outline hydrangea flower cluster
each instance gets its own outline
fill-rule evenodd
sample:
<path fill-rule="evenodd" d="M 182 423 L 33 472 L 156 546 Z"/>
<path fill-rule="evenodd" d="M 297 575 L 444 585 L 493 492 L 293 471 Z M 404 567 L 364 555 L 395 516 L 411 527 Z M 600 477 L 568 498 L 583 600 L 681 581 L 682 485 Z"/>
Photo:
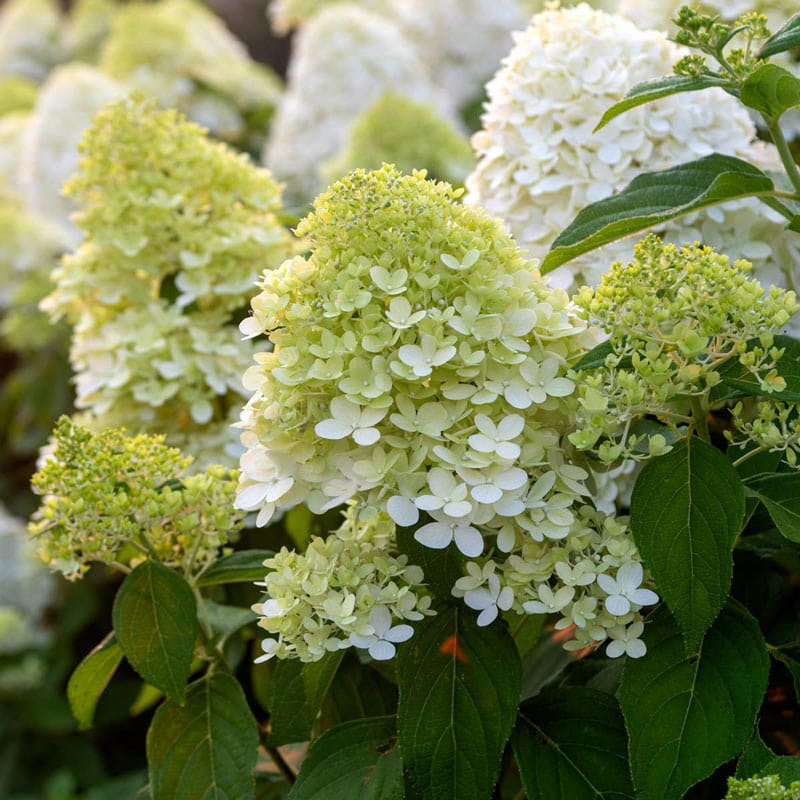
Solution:
<path fill-rule="evenodd" d="M 158 99 L 162 105 L 179 108 L 192 119 L 210 130 L 215 137 L 237 142 L 247 142 L 248 134 L 264 133 L 258 123 L 271 115 L 279 100 L 281 89 L 279 80 L 268 68 L 251 60 L 243 44 L 236 39 L 215 14 L 194 0 L 161 0 L 155 3 L 135 2 L 122 7 L 114 18 L 110 34 L 102 48 L 100 66 L 114 78 Z M 249 119 L 256 123 L 257 131 L 247 131 Z"/>
<path fill-rule="evenodd" d="M 457 205 L 460 190 L 424 180 L 424 172 L 405 177 L 387 165 L 373 173 L 356 170 L 319 197 L 297 229 L 312 251 L 264 274 L 249 317 L 240 326 L 246 337 L 268 333 L 275 351 L 259 354 L 243 380 L 253 394 L 242 414 L 244 455 L 237 507 L 258 512 L 257 524 L 266 525 L 277 506 L 305 501 L 316 514 L 354 499 L 360 524 L 385 513 L 399 526 L 417 526 L 415 540 L 434 549 L 454 546 L 476 564 L 481 576 L 468 590 L 484 588 L 518 613 L 560 612 L 596 643 L 636 622 L 644 596 L 631 594 L 627 605 L 613 603 L 595 576 L 613 569 L 626 594 L 643 575 L 617 571 L 639 560 L 625 525 L 583 509 L 588 472 L 570 462 L 560 443 L 571 424 L 573 384 L 566 367 L 588 342 L 584 326 L 572 313 L 566 293 L 546 286 L 499 222 L 480 211 Z M 277 626 L 271 604 L 264 607 L 265 625 Z M 488 556 L 497 567 L 500 583 L 489 580 L 496 567 L 483 563 Z M 284 639 L 295 628 L 280 629 Z"/>
<path fill-rule="evenodd" d="M 800 460 L 800 422 L 797 416 L 797 404 L 789 404 L 773 399 L 755 401 L 740 401 L 731 410 L 734 431 L 725 431 L 726 438 L 734 445 L 742 447 L 752 445 L 759 451 L 777 452 L 782 453 L 782 459 L 791 467 L 798 468 Z"/>
<path fill-rule="evenodd" d="M 219 466 L 211 466 L 201 473 L 185 475 L 193 460 L 164 444 L 164 436 L 126 436 L 124 430 L 111 429 L 94 434 L 63 416 L 54 431 L 55 446 L 31 482 L 35 492 L 44 498 L 28 527 L 43 561 L 72 580 L 83 575 L 95 561 L 127 569 L 152 555 L 190 575 L 197 574 L 218 557 L 220 548 L 237 537 L 241 524 L 240 515 L 231 510 L 238 473 Z"/>
<path fill-rule="evenodd" d="M 324 186 L 323 165 L 340 151 L 357 116 L 388 91 L 398 91 L 417 101 L 429 103 L 446 118 L 453 118 L 452 102 L 438 91 L 414 44 L 390 18 L 348 2 L 322 9 L 299 32 L 294 44 L 294 54 L 289 69 L 287 90 L 273 123 L 265 152 L 265 162 L 279 179 L 287 182 L 287 197 L 292 204 L 304 205 Z"/>
<path fill-rule="evenodd" d="M 517 241 L 535 257 L 543 258 L 553 241 L 582 208 L 623 188 L 638 174 L 667 167 L 716 152 L 740 157 L 767 167 L 779 168 L 779 157 L 772 146 L 754 145 L 755 130 L 745 110 L 730 95 L 716 89 L 694 94 L 691 104 L 678 94 L 623 114 L 596 133 L 591 133 L 605 111 L 638 82 L 670 74 L 682 51 L 661 32 L 639 30 L 629 21 L 583 5 L 536 14 L 526 32 L 515 34 L 515 45 L 501 69 L 487 87 L 490 100 L 483 122 L 484 128 L 472 140 L 481 160 L 467 182 L 467 205 L 479 205 L 505 219 Z M 772 211 L 764 215 L 759 201 L 748 199 L 721 206 L 666 225 L 666 239 L 680 243 L 698 238 L 735 257 L 748 257 L 764 280 L 800 268 L 800 236 L 783 230 L 784 220 Z M 594 285 L 615 259 L 629 260 L 634 242 L 626 239 L 564 265 L 547 277 L 554 285 L 575 289 L 584 283 Z M 791 285 L 791 274 L 778 283 Z"/>
<path fill-rule="evenodd" d="M 190 443 L 195 454 L 208 450 L 212 461 L 225 460 L 224 443 L 233 441 L 227 427 L 244 393 L 240 374 L 252 358 L 253 344 L 240 341 L 232 320 L 243 308 L 259 270 L 278 264 L 291 250 L 290 236 L 274 215 L 280 208 L 280 187 L 265 170 L 257 168 L 244 156 L 206 138 L 203 130 L 174 111 L 158 110 L 152 102 L 137 98 L 112 105 L 96 116 L 83 141 L 81 169 L 65 189 L 83 208 L 75 219 L 86 235 L 82 243 L 53 274 L 58 288 L 42 305 L 57 318 L 63 315 L 74 325 L 71 359 L 76 373 L 78 407 L 91 409 L 93 428 L 120 424 L 133 431 L 146 430 L 167 433 L 174 444 Z"/>
<path fill-rule="evenodd" d="M 261 616 L 259 625 L 279 638 L 264 639 L 262 659 L 296 657 L 303 661 L 317 660 L 327 652 L 354 646 L 365 649 L 377 660 L 392 658 L 395 644 L 411 637 L 412 629 L 403 620 L 417 621 L 430 612 L 431 599 L 422 585 L 423 573 L 419 567 L 408 564 L 407 556 L 397 553 L 394 522 L 382 513 L 367 521 L 359 520 L 356 507 L 351 504 L 339 529 L 326 538 L 313 537 L 304 553 L 283 549 L 264 564 L 269 570 L 264 583 L 269 597 L 252 608 Z"/>
<path fill-rule="evenodd" d="M 332 182 L 355 168 L 377 169 L 384 163 L 393 163 L 401 172 L 410 173 L 415 169 L 424 168 L 432 178 L 447 181 L 454 184 L 462 184 L 475 162 L 468 139 L 448 121 L 439 116 L 431 106 L 391 92 L 384 95 L 357 118 L 350 131 L 344 148 L 340 154 L 325 165 L 324 175 Z"/>
<path fill-rule="evenodd" d="M 124 89 L 97 69 L 78 63 L 57 67 L 50 75 L 38 94 L 35 107 L 22 136 L 19 170 L 19 182 L 26 207 L 60 228 L 65 246 L 74 247 L 80 240 L 80 234 L 71 221 L 71 216 L 77 208 L 77 204 L 62 194 L 62 186 L 78 167 L 78 146 L 95 113 L 109 103 L 122 97 Z"/>
<path fill-rule="evenodd" d="M 730 262 L 728 257 L 696 244 L 679 249 L 652 234 L 637 244 L 631 264 L 615 263 L 595 290 L 585 286 L 574 299 L 586 320 L 611 335 L 604 367 L 583 371 L 578 377 L 579 412 L 577 430 L 568 437 L 578 449 L 594 449 L 601 460 L 609 464 L 623 457 L 642 459 L 663 452 L 668 443 L 662 434 L 635 436 L 630 429 L 633 422 L 649 413 L 662 418 L 674 428 L 689 421 L 678 401 L 693 396 L 706 396 L 721 381 L 720 368 L 735 358 L 759 383 L 765 395 L 786 388 L 775 367 L 784 351 L 774 346 L 774 335 L 800 307 L 794 292 L 771 288 L 768 292 L 747 275 L 752 265 L 745 261 Z"/>
<path fill-rule="evenodd" d="M 800 781 L 794 781 L 787 787 L 782 784 L 778 775 L 770 775 L 763 777 L 754 777 L 743 779 L 732 777 L 728 778 L 728 791 L 723 800 L 800 800 Z"/>
<path fill-rule="evenodd" d="M 16 75 L 26 77 L 38 82 L 44 79 L 50 69 L 61 61 L 63 52 L 59 38 L 61 17 L 57 0 L 11 0 L 5 4 L 0 12 L 0 75 Z"/>

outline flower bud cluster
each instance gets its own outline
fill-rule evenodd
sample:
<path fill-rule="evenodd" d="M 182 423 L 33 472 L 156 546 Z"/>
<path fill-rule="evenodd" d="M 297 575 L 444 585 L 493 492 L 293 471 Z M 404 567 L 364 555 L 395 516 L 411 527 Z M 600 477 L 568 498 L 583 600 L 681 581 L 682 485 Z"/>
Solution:
<path fill-rule="evenodd" d="M 774 399 L 765 399 L 757 401 L 739 402 L 731 409 L 734 431 L 725 431 L 725 436 L 731 444 L 743 447 L 751 444 L 760 450 L 782 453 L 782 459 L 791 467 L 798 468 L 800 459 L 800 421 L 797 415 L 797 403 L 788 404 Z"/>
<path fill-rule="evenodd" d="M 798 800 L 800 796 L 800 781 L 794 781 L 788 787 L 784 786 L 778 775 L 770 775 L 762 777 L 755 777 L 739 779 L 734 777 L 728 778 L 728 791 L 723 800 Z"/>
<path fill-rule="evenodd" d="M 240 341 L 232 321 L 245 305 L 258 271 L 280 262 L 291 250 L 290 236 L 275 216 L 280 207 L 280 187 L 265 170 L 254 167 L 247 158 L 205 138 L 204 131 L 175 112 L 158 110 L 152 102 L 137 98 L 115 104 L 98 114 L 82 141 L 82 167 L 65 190 L 82 204 L 76 219 L 86 238 L 53 274 L 58 288 L 42 305 L 56 318 L 64 315 L 74 326 L 71 359 L 76 373 L 77 407 L 91 410 L 93 428 L 114 425 L 169 434 L 176 444 L 191 432 L 201 435 L 191 446 L 204 447 L 203 435 L 218 438 L 220 428 L 226 428 L 244 392 L 240 375 L 254 354 L 252 344 Z M 214 459 L 225 458 L 222 447 Z"/>
<path fill-rule="evenodd" d="M 84 574 L 92 561 L 129 567 L 152 555 L 169 565 L 182 569 L 188 575 L 197 573 L 218 557 L 220 547 L 235 539 L 241 526 L 240 515 L 231 510 L 238 474 L 219 466 L 209 466 L 206 471 L 186 476 L 193 459 L 164 444 L 164 436 L 126 436 L 124 430 L 109 429 L 95 435 L 63 416 L 54 431 L 55 447 L 31 482 L 35 492 L 44 498 L 28 527 L 43 561 L 72 580 Z"/>

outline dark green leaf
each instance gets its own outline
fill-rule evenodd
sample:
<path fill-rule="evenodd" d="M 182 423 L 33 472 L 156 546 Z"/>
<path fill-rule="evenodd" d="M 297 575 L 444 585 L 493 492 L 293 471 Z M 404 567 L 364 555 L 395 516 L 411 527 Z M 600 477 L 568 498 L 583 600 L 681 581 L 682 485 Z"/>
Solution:
<path fill-rule="evenodd" d="M 796 702 L 800 703 L 800 661 L 796 660 L 793 656 L 786 652 L 776 648 L 770 650 L 772 657 L 784 665 L 789 672 L 791 676 L 795 693 Z"/>
<path fill-rule="evenodd" d="M 661 607 L 651 617 L 644 636 L 649 650 L 644 658 L 626 661 L 620 691 L 620 701 L 629 736 L 630 763 L 637 800 L 679 800 L 689 788 L 739 753 L 750 739 L 767 684 L 769 664 L 764 641 L 757 623 L 740 604 L 730 601 L 708 631 L 697 658 L 686 659 L 680 630 L 666 608 Z"/>
<path fill-rule="evenodd" d="M 139 565 L 125 578 L 115 598 L 112 614 L 114 631 L 128 661 L 144 680 L 178 701 L 183 699 L 192 659 L 197 628 L 196 603 L 192 590 L 178 573 L 157 562 L 148 560 Z"/>
<path fill-rule="evenodd" d="M 454 582 L 464 574 L 463 567 L 463 557 L 453 543 L 445 549 L 437 550 L 422 545 L 413 538 L 414 528 L 410 527 L 398 527 L 396 536 L 399 551 L 409 557 L 409 562 L 420 567 L 423 571 L 426 585 L 442 602 L 454 602 L 451 593 Z"/>
<path fill-rule="evenodd" d="M 543 637 L 534 648 L 525 655 L 522 665 L 521 699 L 526 700 L 534 696 L 561 676 L 568 665 L 574 661 L 574 656 L 563 648 L 563 642 L 560 642 L 552 632 Z"/>
<path fill-rule="evenodd" d="M 762 767 L 759 774 L 762 778 L 771 775 L 777 775 L 782 785 L 788 788 L 794 781 L 800 781 L 800 757 L 786 756 L 782 756 L 774 758 Z"/>
<path fill-rule="evenodd" d="M 438 614 L 416 624 L 413 639 L 398 648 L 397 673 L 400 695 L 398 718 L 398 734 L 405 768 L 421 800 L 485 800 L 491 793 L 499 771 L 501 755 L 513 725 L 519 700 L 521 670 L 514 640 L 500 624 L 478 628 L 474 616 L 459 606 L 442 608 Z"/>
<path fill-rule="evenodd" d="M 225 639 L 238 630 L 256 620 L 258 616 L 248 608 L 218 604 L 205 598 L 203 604 L 205 607 L 206 617 L 214 634 L 220 639 Z"/>
<path fill-rule="evenodd" d="M 748 76 L 741 86 L 740 98 L 743 104 L 758 111 L 768 120 L 775 121 L 786 111 L 800 105 L 800 80 L 787 70 L 772 63 L 765 63 Z"/>
<path fill-rule="evenodd" d="M 800 402 L 800 342 L 792 337 L 784 335 L 774 336 L 774 346 L 785 350 L 776 367 L 778 372 L 786 382 L 786 387 L 783 391 L 770 393 L 768 397 L 789 402 Z M 726 362 L 719 370 L 722 381 L 712 394 L 714 401 L 742 395 L 749 396 L 765 396 L 756 377 L 734 358 Z M 752 345 L 758 344 L 757 340 L 753 340 Z"/>
<path fill-rule="evenodd" d="M 758 58 L 767 58 L 785 51 L 800 47 L 800 14 L 796 14 L 765 42 L 757 54 Z"/>
<path fill-rule="evenodd" d="M 84 730 L 91 727 L 97 704 L 123 657 L 122 649 L 112 633 L 108 635 L 101 643 L 84 658 L 72 674 L 67 685 L 67 695 L 72 712 L 78 722 L 80 730 Z"/>
<path fill-rule="evenodd" d="M 775 187 L 770 177 L 753 165 L 733 157 L 713 154 L 704 158 L 667 169 L 639 175 L 621 192 L 585 207 L 555 241 L 542 264 L 541 272 L 545 274 L 578 256 L 632 234 L 637 233 L 702 208 L 738 198 L 773 194 Z"/>
<path fill-rule="evenodd" d="M 738 778 L 747 778 L 756 776 L 760 772 L 761 768 L 774 758 L 775 754 L 765 745 L 756 729 L 747 746 L 738 760 L 735 775 Z"/>
<path fill-rule="evenodd" d="M 147 752 L 152 800 L 247 800 L 254 795 L 254 773 L 258 752 L 258 731 L 241 687 L 235 679 L 224 673 L 215 673 L 192 684 L 187 691 L 184 705 L 169 701 L 160 706 L 154 716 L 147 735 Z"/>
<path fill-rule="evenodd" d="M 748 479 L 746 486 L 747 492 L 758 498 L 767 510 L 774 524 L 786 538 L 793 542 L 800 543 L 800 473 L 778 473 L 761 475 Z"/>
<path fill-rule="evenodd" d="M 632 108 L 651 102 L 661 98 L 679 93 L 697 91 L 721 85 L 719 81 L 714 81 L 707 78 L 701 78 L 678 75 L 672 75 L 647 81 L 634 85 L 624 98 L 607 110 L 594 130 L 595 133 L 616 117 Z"/>
<path fill-rule="evenodd" d="M 323 658 L 315 662 L 303 663 L 296 660 L 283 660 L 276 663 L 273 671 L 270 695 L 271 700 L 269 745 L 274 746 L 305 741 L 311 738 L 311 730 L 343 656 L 342 650 L 326 654 Z"/>
<path fill-rule="evenodd" d="M 298 550 L 305 550 L 312 534 L 313 516 L 311 512 L 306 505 L 300 504 L 289 510 L 286 514 L 284 521 L 284 526 L 286 531 Z"/>
<path fill-rule="evenodd" d="M 688 651 L 696 650 L 704 634 L 725 603 L 732 576 L 732 550 L 744 519 L 745 502 L 742 484 L 737 474 L 723 453 L 696 437 L 690 437 L 677 443 L 671 452 L 648 462 L 636 481 L 631 501 L 631 530 L 645 564 L 654 577 L 659 592 L 670 608 L 683 632 Z"/>
<path fill-rule="evenodd" d="M 512 739 L 514 752 L 528 800 L 621 800 L 634 797 L 627 760 L 627 736 L 617 699 L 598 691 L 580 687 L 546 691 L 523 706 Z"/>
<path fill-rule="evenodd" d="M 509 629 L 521 659 L 538 644 L 542 637 L 547 616 L 542 614 L 526 614 L 520 615 L 513 612 L 504 612 L 503 617 L 509 625 Z"/>
<path fill-rule="evenodd" d="M 385 716 L 351 721 L 330 730 L 316 740 L 302 764 L 297 780 L 289 796 L 290 800 L 332 800 L 337 797 L 343 800 L 403 800 L 403 773 L 400 752 L 396 745 L 395 717 Z"/>
<path fill-rule="evenodd" d="M 588 352 L 574 365 L 573 369 L 576 371 L 599 369 L 605 367 L 606 358 L 614 352 L 613 342 L 609 339 L 596 346 Z"/>
<path fill-rule="evenodd" d="M 243 582 L 251 582 L 264 579 L 267 570 L 262 563 L 274 555 L 273 551 L 258 549 L 252 549 L 235 552 L 218 560 L 205 571 L 198 581 L 198 586 L 208 586 L 226 583 Z"/>
<path fill-rule="evenodd" d="M 345 656 L 334 678 L 322 708 L 322 728 L 327 729 L 355 719 L 395 714 L 397 705 L 397 688 L 367 664 L 362 664 L 354 652 L 348 652 Z"/>

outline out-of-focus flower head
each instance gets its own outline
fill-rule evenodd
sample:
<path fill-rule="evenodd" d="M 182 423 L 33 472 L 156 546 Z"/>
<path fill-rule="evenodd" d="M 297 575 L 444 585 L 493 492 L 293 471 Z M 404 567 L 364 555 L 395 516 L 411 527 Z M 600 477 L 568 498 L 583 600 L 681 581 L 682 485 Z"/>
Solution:
<path fill-rule="evenodd" d="M 72 580 L 84 574 L 92 562 L 131 567 L 153 554 L 168 565 L 178 567 L 187 575 L 196 574 L 219 556 L 220 548 L 237 536 L 242 516 L 232 509 L 237 474 L 220 466 L 210 466 L 203 472 L 187 475 L 192 459 L 165 445 L 163 436 L 126 436 L 124 430 L 110 429 L 94 434 L 63 416 L 54 431 L 55 443 L 44 465 L 32 480 L 33 490 L 44 498 L 28 529 L 42 560 Z"/>
<path fill-rule="evenodd" d="M 71 358 L 76 374 L 78 408 L 90 409 L 93 426 L 123 425 L 133 431 L 146 430 L 170 434 L 170 442 L 202 449 L 205 435 L 218 443 L 244 393 L 240 375 L 253 356 L 253 343 L 240 341 L 233 319 L 244 308 L 258 272 L 281 262 L 291 251 L 291 238 L 274 215 L 281 207 L 281 189 L 266 170 L 255 167 L 248 158 L 206 138 L 204 131 L 174 110 L 159 110 L 154 103 L 140 97 L 116 103 L 97 115 L 81 143 L 82 167 L 65 189 L 82 206 L 76 221 L 85 239 L 54 273 L 57 289 L 42 305 L 57 318 L 64 315 L 74 326 Z M 214 460 L 227 458 L 221 445 Z"/>
<path fill-rule="evenodd" d="M 269 15 L 273 30 L 280 35 L 286 34 L 291 30 L 304 24 L 322 9 L 330 5 L 348 1 L 346 0 L 273 0 L 269 7 Z M 358 0 L 358 6 L 382 13 L 390 11 L 392 4 L 392 0 Z"/>
<path fill-rule="evenodd" d="M 208 128 L 215 137 L 238 142 L 255 133 L 247 130 L 249 114 L 257 117 L 270 116 L 280 97 L 280 81 L 268 68 L 251 60 L 244 45 L 235 38 L 215 14 L 194 0 L 161 0 L 155 3 L 133 2 L 120 9 L 113 21 L 111 32 L 102 49 L 100 64 L 111 76 L 158 99 L 162 105 L 179 108 L 193 120 Z"/>
<path fill-rule="evenodd" d="M 306 204 L 324 186 L 322 170 L 326 161 L 340 152 L 355 118 L 388 91 L 400 92 L 414 100 L 429 103 L 447 118 L 453 119 L 453 103 L 435 88 L 432 78 L 415 45 L 391 19 L 348 2 L 325 8 L 313 17 L 298 33 L 289 70 L 286 94 L 274 120 L 265 152 L 265 160 L 277 177 L 287 182 L 287 196 L 292 204 Z"/>
<path fill-rule="evenodd" d="M 34 106 L 36 100 L 37 86 L 35 82 L 23 76 L 11 75 L 0 78 L 0 117 L 12 113 L 30 111 Z"/>
<path fill-rule="evenodd" d="M 377 169 L 384 163 L 393 163 L 401 172 L 410 173 L 415 169 L 425 169 L 433 179 L 445 180 L 454 184 L 461 184 L 476 163 L 467 138 L 447 120 L 442 118 L 430 105 L 412 100 L 404 96 L 390 92 L 384 95 L 357 118 L 353 124 L 342 152 L 326 164 L 324 171 L 326 179 L 333 181 L 355 168 Z"/>
<path fill-rule="evenodd" d="M 52 72 L 38 94 L 35 107 L 23 135 L 19 168 L 19 180 L 26 207 L 61 229 L 65 243 L 73 247 L 80 239 L 80 234 L 69 218 L 78 206 L 62 194 L 63 184 L 77 169 L 79 159 L 78 145 L 94 114 L 108 103 L 121 97 L 124 89 L 98 70 L 86 65 L 75 63 L 59 67 Z"/>
<path fill-rule="evenodd" d="M 470 604 L 485 580 L 499 608 L 531 613 L 561 612 L 570 621 L 576 607 L 590 643 L 601 643 L 609 630 L 635 622 L 640 606 L 652 602 L 653 593 L 633 594 L 646 579 L 641 571 L 624 579 L 628 601 L 603 605 L 609 595 L 595 576 L 639 561 L 625 524 L 583 508 L 587 471 L 572 463 L 561 445 L 576 406 L 566 364 L 587 344 L 584 327 L 572 312 L 565 292 L 547 287 L 497 219 L 458 204 L 460 190 L 385 166 L 375 172 L 354 171 L 319 197 L 297 231 L 309 244 L 310 256 L 293 258 L 263 277 L 249 317 L 240 326 L 246 337 L 268 333 L 275 351 L 259 354 L 243 380 L 253 395 L 242 413 L 242 474 L 236 506 L 258 512 L 257 524 L 266 525 L 277 506 L 305 501 L 316 514 L 352 500 L 358 525 L 387 514 L 398 526 L 414 526 L 418 543 L 438 550 L 452 545 L 474 562 L 469 572 L 483 579 L 456 587 Z M 289 639 L 289 631 L 272 627 L 273 606 L 265 604 L 265 626 Z M 548 595 L 560 569 L 567 576 L 561 593 Z M 494 593 L 490 574 L 502 575 Z"/>
<path fill-rule="evenodd" d="M 481 160 L 467 182 L 467 204 L 483 206 L 506 221 L 519 244 L 536 257 L 543 257 L 556 237 L 585 206 L 619 191 L 639 173 L 660 169 L 717 152 L 760 162 L 778 163 L 774 148 L 752 144 L 756 133 L 744 108 L 720 89 L 694 94 L 690 103 L 683 96 L 668 97 L 621 115 L 597 133 L 592 132 L 605 111 L 638 82 L 670 74 L 682 51 L 660 32 L 639 30 L 627 20 L 582 6 L 546 11 L 534 17 L 527 31 L 515 35 L 515 46 L 488 88 L 490 101 L 483 120 L 484 129 L 472 138 Z M 792 270 L 799 262 L 787 260 L 790 239 L 800 245 L 798 235 L 783 231 L 783 220 L 754 200 L 745 200 L 704 211 L 666 226 L 665 238 L 681 243 L 698 237 L 734 258 L 745 257 L 753 261 L 756 275 Z M 626 239 L 569 263 L 547 277 L 556 285 L 575 289 L 583 283 L 595 284 L 615 259 L 629 260 L 634 242 Z"/>
<path fill-rule="evenodd" d="M 62 60 L 63 54 L 60 38 L 61 15 L 56 0 L 9 0 L 0 10 L 0 75 L 18 75 L 39 82 L 45 78 L 50 69 Z"/>
<path fill-rule="evenodd" d="M 72 6 L 68 16 L 64 22 L 62 39 L 64 48 L 70 59 L 93 62 L 97 60 L 102 42 L 108 34 L 114 17 L 120 7 L 116 0 L 78 0 Z"/>

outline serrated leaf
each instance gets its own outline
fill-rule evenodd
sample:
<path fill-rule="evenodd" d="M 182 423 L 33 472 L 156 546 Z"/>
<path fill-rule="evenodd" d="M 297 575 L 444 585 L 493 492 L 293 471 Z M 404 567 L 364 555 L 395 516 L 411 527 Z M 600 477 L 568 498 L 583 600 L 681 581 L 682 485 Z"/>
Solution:
<path fill-rule="evenodd" d="M 449 603 L 454 602 L 451 592 L 454 582 L 464 574 L 463 565 L 464 558 L 453 544 L 443 549 L 434 549 L 422 545 L 414 539 L 414 527 L 398 527 L 396 535 L 399 552 L 409 557 L 409 563 L 419 566 L 423 570 L 425 583 L 433 594 L 442 601 Z"/>
<path fill-rule="evenodd" d="M 789 402 L 800 402 L 800 342 L 792 337 L 784 335 L 774 336 L 774 346 L 785 351 L 776 364 L 776 368 L 779 374 L 786 382 L 786 388 L 779 392 L 773 392 L 767 395 L 771 398 Z M 766 396 L 754 375 L 734 358 L 722 365 L 719 370 L 721 382 L 712 393 L 712 399 L 715 401 L 737 396 Z M 758 345 L 758 340 L 753 340 L 747 345 Z"/>
<path fill-rule="evenodd" d="M 775 755 L 764 743 L 756 729 L 746 747 L 737 761 L 735 776 L 738 778 L 749 778 L 757 775 L 763 766 L 773 759 Z"/>
<path fill-rule="evenodd" d="M 253 549 L 235 552 L 216 561 L 205 571 L 198 581 L 198 586 L 208 586 L 226 583 L 245 582 L 251 582 L 263 579 L 268 569 L 262 565 L 265 560 L 273 557 L 274 553 L 270 550 Z"/>
<path fill-rule="evenodd" d="M 767 684 L 769 668 L 766 646 L 757 623 L 740 604 L 730 601 L 707 633 L 698 656 L 687 661 L 680 630 L 663 605 L 650 617 L 644 637 L 648 650 L 646 657 L 626 660 L 620 691 L 620 702 L 629 736 L 629 757 L 637 800 L 680 800 L 689 788 L 712 773 L 717 767 L 736 756 L 750 739 Z"/>
<path fill-rule="evenodd" d="M 67 687 L 67 695 L 71 710 L 81 730 L 91 728 L 96 707 L 101 696 L 114 674 L 123 656 L 122 649 L 113 634 L 110 634 L 82 660 L 69 679 Z"/>
<path fill-rule="evenodd" d="M 570 687 L 545 692 L 523 706 L 511 741 L 525 792 L 528 800 L 632 800 L 634 796 L 628 767 L 627 736 L 617 700 L 601 692 L 581 687 Z"/>
<path fill-rule="evenodd" d="M 774 758 L 762 767 L 758 775 L 764 777 L 772 775 L 777 775 L 781 784 L 788 788 L 794 781 L 800 781 L 800 757 L 792 756 L 779 756 Z"/>
<path fill-rule="evenodd" d="M 254 774 L 258 753 L 258 730 L 241 687 L 235 679 L 224 673 L 215 673 L 192 684 L 187 691 L 183 706 L 168 700 L 155 713 L 147 735 L 147 753 L 152 800 L 247 800 L 254 796 Z"/>
<path fill-rule="evenodd" d="M 756 57 L 763 59 L 800 46 L 800 14 L 797 14 L 791 18 L 774 34 L 763 44 Z"/>
<path fill-rule="evenodd" d="M 759 499 L 767 510 L 772 521 L 784 537 L 796 543 L 800 543 L 800 472 L 759 475 L 749 479 L 746 485 L 747 493 Z"/>
<path fill-rule="evenodd" d="M 742 484 L 735 470 L 722 452 L 696 437 L 689 437 L 675 444 L 671 452 L 648 462 L 637 479 L 632 495 L 630 524 L 634 539 L 662 597 L 670 608 L 684 634 L 688 651 L 693 652 L 725 603 L 732 577 L 732 550 L 744 520 L 745 500 Z"/>
<path fill-rule="evenodd" d="M 555 241 L 542 263 L 541 272 L 545 274 L 578 256 L 622 238 L 648 229 L 696 210 L 738 198 L 774 194 L 775 188 L 772 178 L 752 164 L 734 157 L 712 154 L 701 159 L 663 170 L 639 175 L 621 192 L 585 207 Z"/>
<path fill-rule="evenodd" d="M 191 664 L 197 630 L 196 603 L 192 590 L 178 573 L 157 562 L 148 560 L 136 567 L 124 580 L 116 596 L 112 611 L 113 626 L 117 638 L 128 661 L 144 680 L 180 702 L 183 698 Z"/>
<path fill-rule="evenodd" d="M 791 675 L 796 701 L 800 704 L 800 661 L 796 660 L 792 655 L 777 648 L 772 648 L 770 652 L 773 658 L 783 664 Z"/>
<path fill-rule="evenodd" d="M 276 662 L 272 675 L 270 695 L 270 724 L 269 745 L 274 746 L 305 741 L 311 738 L 311 730 L 343 656 L 343 650 L 327 653 L 322 659 L 315 662 L 303 663 L 296 660 L 285 660 Z"/>
<path fill-rule="evenodd" d="M 701 78 L 678 75 L 671 75 L 664 77 L 646 81 L 634 85 L 623 99 L 607 110 L 594 130 L 595 133 L 619 115 L 631 109 L 654 101 L 658 99 L 680 93 L 702 90 L 721 85 L 720 81 L 714 81 L 707 78 Z"/>
<path fill-rule="evenodd" d="M 752 72 L 741 85 L 740 98 L 743 104 L 759 112 L 769 120 L 776 122 L 785 111 L 800 105 L 800 79 L 785 69 L 775 64 L 765 63 Z"/>
<path fill-rule="evenodd" d="M 399 749 L 396 745 L 396 725 L 394 716 L 382 716 L 347 722 L 328 731 L 315 741 L 303 762 L 295 784 L 289 795 L 289 800 L 328 800 L 339 797 L 343 800 L 404 800 L 402 763 Z"/>
<path fill-rule="evenodd" d="M 514 641 L 502 625 L 478 628 L 473 615 L 458 606 L 442 608 L 437 615 L 416 624 L 413 639 L 398 648 L 397 673 L 400 695 L 398 711 L 398 735 L 405 769 L 417 793 L 424 800 L 484 800 L 490 796 L 499 772 L 501 755 L 513 725 L 519 700 L 521 669 Z"/>

